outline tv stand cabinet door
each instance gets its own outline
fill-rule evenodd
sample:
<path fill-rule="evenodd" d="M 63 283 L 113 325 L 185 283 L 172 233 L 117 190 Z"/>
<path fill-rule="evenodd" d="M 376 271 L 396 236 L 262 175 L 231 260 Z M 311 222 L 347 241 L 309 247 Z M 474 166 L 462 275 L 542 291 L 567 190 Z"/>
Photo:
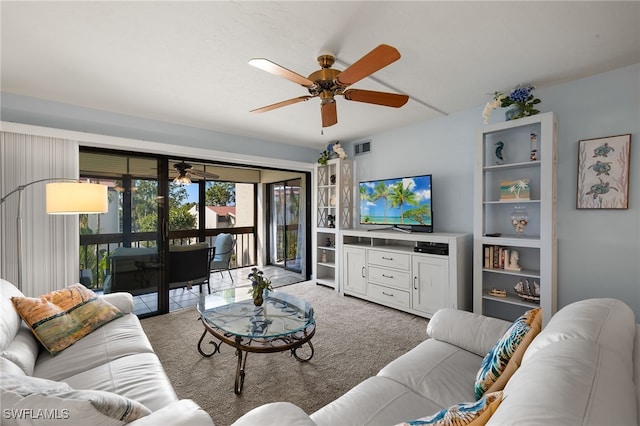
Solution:
<path fill-rule="evenodd" d="M 449 268 L 448 259 L 429 256 L 412 255 L 413 284 L 412 295 L 412 306 L 414 310 L 426 313 L 429 317 L 435 313 L 438 309 L 443 308 L 450 307 L 449 299 Z"/>
<path fill-rule="evenodd" d="M 348 294 L 352 294 L 367 295 L 366 262 L 366 249 L 359 247 L 353 247 L 345 245 L 343 249 L 343 257 L 342 262 L 344 274 L 343 280 L 343 291 Z"/>

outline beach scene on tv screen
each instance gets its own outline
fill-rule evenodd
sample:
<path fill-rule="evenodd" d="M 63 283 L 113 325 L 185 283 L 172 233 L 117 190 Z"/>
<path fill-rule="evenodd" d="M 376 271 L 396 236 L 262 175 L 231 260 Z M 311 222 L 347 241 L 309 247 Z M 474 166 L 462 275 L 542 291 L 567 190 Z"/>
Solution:
<path fill-rule="evenodd" d="M 408 225 L 421 225 L 428 226 L 432 225 L 431 194 L 431 176 L 426 176 L 411 177 L 363 182 L 359 184 L 360 196 L 360 224 Z"/>

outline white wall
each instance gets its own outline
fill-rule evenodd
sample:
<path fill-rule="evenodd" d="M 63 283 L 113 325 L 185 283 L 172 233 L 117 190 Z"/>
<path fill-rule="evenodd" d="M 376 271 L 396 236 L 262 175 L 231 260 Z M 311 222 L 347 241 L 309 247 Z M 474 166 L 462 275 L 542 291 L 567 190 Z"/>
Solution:
<path fill-rule="evenodd" d="M 536 95 L 542 100 L 540 107 L 542 112 L 553 111 L 558 115 L 558 306 L 561 307 L 577 300 L 593 297 L 612 297 L 621 299 L 631 306 L 640 321 L 640 65 L 636 65 L 538 91 Z M 357 174 L 356 181 L 426 173 L 433 173 L 434 211 L 435 231 L 472 232 L 472 196 L 474 141 L 474 130 L 482 125 L 482 106 L 438 119 L 371 136 L 372 152 L 355 158 Z M 630 192 L 630 205 L 628 210 L 576 210 L 577 145 L 579 140 L 622 134 L 632 133 Z M 504 109 L 498 109 L 491 115 L 491 122 L 504 121 Z M 353 154 L 352 144 L 346 144 L 348 153 Z"/>

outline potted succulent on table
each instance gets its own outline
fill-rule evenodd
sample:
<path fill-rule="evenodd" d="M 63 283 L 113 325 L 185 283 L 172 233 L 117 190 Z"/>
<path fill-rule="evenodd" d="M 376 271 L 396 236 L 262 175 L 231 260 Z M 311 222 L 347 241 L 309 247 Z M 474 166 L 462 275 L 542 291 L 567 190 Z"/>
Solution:
<path fill-rule="evenodd" d="M 273 290 L 271 284 L 271 280 L 265 277 L 263 271 L 259 270 L 255 267 L 253 267 L 250 274 L 248 276 L 252 283 L 252 286 L 249 292 L 253 297 L 254 305 L 259 306 L 263 305 L 264 299 L 264 290 Z"/>

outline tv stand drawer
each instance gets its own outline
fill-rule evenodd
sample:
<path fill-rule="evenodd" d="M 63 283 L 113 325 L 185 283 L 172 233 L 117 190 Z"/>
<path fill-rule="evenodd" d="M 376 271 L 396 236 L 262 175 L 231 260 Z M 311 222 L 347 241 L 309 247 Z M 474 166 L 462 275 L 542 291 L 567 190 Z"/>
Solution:
<path fill-rule="evenodd" d="M 389 251 L 372 249 L 368 251 L 368 262 L 369 264 L 409 271 L 411 263 L 410 254 Z"/>
<path fill-rule="evenodd" d="M 408 272 L 377 267 L 373 266 L 369 266 L 368 271 L 368 277 L 369 281 L 409 291 L 411 288 L 411 274 Z"/>
<path fill-rule="evenodd" d="M 372 300 L 377 301 L 385 305 L 396 306 L 402 308 L 410 308 L 410 296 L 409 292 L 392 288 L 382 286 L 375 284 L 369 283 L 368 288 L 368 295 Z"/>

